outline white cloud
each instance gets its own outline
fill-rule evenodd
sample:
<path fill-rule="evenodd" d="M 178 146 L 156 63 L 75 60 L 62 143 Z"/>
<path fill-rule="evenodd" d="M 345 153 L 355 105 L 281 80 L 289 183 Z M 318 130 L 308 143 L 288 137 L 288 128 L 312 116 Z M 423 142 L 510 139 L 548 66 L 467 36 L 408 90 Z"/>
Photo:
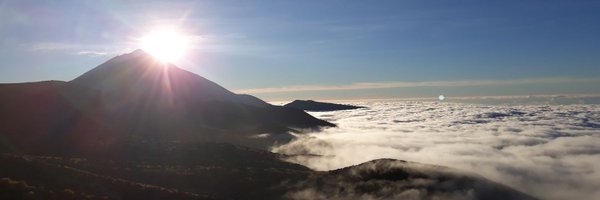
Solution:
<path fill-rule="evenodd" d="M 422 87 L 456 87 L 479 86 L 505 86 L 529 84 L 545 84 L 568 83 L 589 83 L 600 82 L 600 78 L 540 78 L 536 79 L 526 79 L 504 80 L 468 80 L 446 81 L 405 82 L 366 82 L 343 85 L 304 85 L 288 86 L 263 88 L 243 89 L 234 91 L 237 93 L 253 94 L 270 93 L 304 92 L 309 91 L 334 91 L 353 90 L 374 89 L 397 88 Z"/>
<path fill-rule="evenodd" d="M 81 44 L 77 43 L 57 42 L 39 42 L 41 43 L 36 43 L 22 44 L 25 48 L 31 51 L 59 51 L 68 53 L 73 54 L 85 56 L 96 56 L 117 55 L 127 53 L 133 50 L 129 48 L 130 44 Z"/>
<path fill-rule="evenodd" d="M 509 106 L 407 101 L 368 101 L 366 102 L 347 102 L 370 107 L 366 109 L 330 112 L 316 112 L 311 114 L 338 124 L 338 128 L 327 129 L 322 132 L 309 134 L 282 146 L 274 147 L 273 151 L 293 155 L 288 160 L 306 165 L 316 170 L 328 170 L 352 165 L 379 158 L 392 158 L 453 167 L 478 173 L 490 179 L 543 199 L 600 199 L 600 105 L 527 105 Z"/>
<path fill-rule="evenodd" d="M 102 56 L 110 54 L 108 52 L 96 51 L 80 51 L 76 53 L 79 55 L 83 55 L 98 56 Z"/>

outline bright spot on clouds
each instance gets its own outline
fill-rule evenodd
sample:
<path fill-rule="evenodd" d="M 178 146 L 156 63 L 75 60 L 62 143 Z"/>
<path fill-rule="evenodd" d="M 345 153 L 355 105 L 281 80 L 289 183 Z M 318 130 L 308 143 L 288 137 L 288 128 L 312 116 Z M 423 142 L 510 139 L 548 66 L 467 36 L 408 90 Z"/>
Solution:
<path fill-rule="evenodd" d="M 441 101 L 443 101 L 445 98 L 445 96 L 443 95 L 441 95 L 437 98 Z"/>
<path fill-rule="evenodd" d="M 329 112 L 310 112 L 314 116 L 336 123 L 338 127 L 307 135 L 282 146 L 274 147 L 272 151 L 296 156 L 289 157 L 290 161 L 303 164 L 317 170 L 330 170 L 357 164 L 379 158 L 391 158 L 452 167 L 477 173 L 487 178 L 542 199 L 600 199 L 600 105 L 531 105 L 501 106 L 454 103 L 450 102 L 442 105 L 432 102 L 386 101 L 372 101 L 368 102 L 343 102 L 368 107 L 363 109 Z"/>

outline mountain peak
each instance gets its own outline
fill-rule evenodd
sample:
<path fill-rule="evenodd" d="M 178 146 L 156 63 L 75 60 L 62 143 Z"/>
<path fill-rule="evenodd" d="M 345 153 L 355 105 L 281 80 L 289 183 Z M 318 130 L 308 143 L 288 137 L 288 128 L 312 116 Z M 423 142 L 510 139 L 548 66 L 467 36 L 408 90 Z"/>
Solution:
<path fill-rule="evenodd" d="M 98 90 L 104 94 L 114 97 L 113 101 L 120 101 L 121 98 L 129 99 L 148 98 L 176 100 L 176 99 L 188 101 L 203 100 L 214 100 L 235 102 L 247 104 L 255 106 L 267 106 L 268 104 L 259 99 L 238 95 L 209 80 L 171 64 L 164 63 L 141 49 L 138 49 L 130 53 L 117 56 L 100 65 L 69 82 L 69 85 L 91 89 Z"/>
<path fill-rule="evenodd" d="M 117 58 L 126 59 L 140 59 L 150 61 L 154 61 L 159 62 L 159 60 L 147 52 L 141 49 L 137 49 L 129 53 L 122 54 L 113 58 L 112 60 Z"/>
<path fill-rule="evenodd" d="M 151 58 L 155 60 L 159 60 L 154 57 L 154 56 L 147 52 L 141 49 L 137 49 L 133 51 L 132 52 L 120 55 L 120 56 L 129 57 L 136 57 L 141 58 L 139 57 L 146 58 Z"/>
<path fill-rule="evenodd" d="M 147 54 L 148 53 L 141 49 L 137 49 L 128 54 L 138 54 L 143 53 Z"/>
<path fill-rule="evenodd" d="M 118 84 L 141 78 L 144 74 L 153 73 L 151 74 L 159 73 L 164 66 L 165 65 L 149 54 L 141 49 L 138 49 L 130 53 L 120 55 L 112 58 L 73 80 L 70 83 L 88 87 L 93 87 L 97 88 L 106 86 L 107 83 Z"/>

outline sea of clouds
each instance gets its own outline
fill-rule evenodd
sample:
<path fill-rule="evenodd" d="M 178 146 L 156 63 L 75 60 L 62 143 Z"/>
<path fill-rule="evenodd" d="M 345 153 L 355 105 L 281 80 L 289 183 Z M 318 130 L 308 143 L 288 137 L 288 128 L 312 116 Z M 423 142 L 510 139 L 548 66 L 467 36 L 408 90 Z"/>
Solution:
<path fill-rule="evenodd" d="M 518 190 L 542 199 L 600 199 L 600 105 L 571 103 L 565 105 L 551 104 L 499 105 L 447 102 L 419 101 L 375 100 L 359 102 L 355 101 L 345 103 L 368 107 L 363 109 L 327 112 L 310 112 L 317 117 L 335 123 L 339 126 L 300 136 L 290 143 L 273 147 L 274 152 L 290 155 L 289 160 L 319 170 L 332 170 L 380 158 L 391 158 L 452 167 L 477 173 L 491 180 L 502 183 Z"/>

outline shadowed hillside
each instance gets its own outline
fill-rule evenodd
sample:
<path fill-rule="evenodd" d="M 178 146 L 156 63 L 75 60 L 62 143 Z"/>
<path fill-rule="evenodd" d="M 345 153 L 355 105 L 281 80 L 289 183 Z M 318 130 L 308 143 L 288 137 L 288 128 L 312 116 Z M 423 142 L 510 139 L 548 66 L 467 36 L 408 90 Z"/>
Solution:
<path fill-rule="evenodd" d="M 297 183 L 295 189 L 286 194 L 286 198 L 297 199 L 406 199 L 410 200 L 417 199 L 475 199 L 498 200 L 509 199 L 530 200 L 534 198 L 510 188 L 490 181 L 474 174 L 470 174 L 446 167 L 422 164 L 390 159 L 380 159 L 353 166 L 314 175 Z"/>
<path fill-rule="evenodd" d="M 176 140 L 227 141 L 253 142 L 246 139 L 253 134 L 265 133 L 284 134 L 288 131 L 295 131 L 308 128 L 312 129 L 333 124 L 315 118 L 301 111 L 268 104 L 257 98 L 247 95 L 237 95 L 204 78 L 169 64 L 163 64 L 141 50 L 137 50 L 131 53 L 115 57 L 75 79 L 69 82 L 51 81 L 32 83 L 0 84 L 0 119 L 3 124 L 0 131 L 10 148 L 31 152 L 71 151 L 75 152 L 92 151 L 100 146 L 112 145 L 116 141 L 127 139 L 159 140 L 163 141 Z"/>
<path fill-rule="evenodd" d="M 276 154 L 231 145 L 206 143 L 193 145 L 137 145 L 126 151 L 126 155 L 98 158 L 22 155 L 10 154 L 1 154 L 0 195 L 3 199 L 245 199 L 484 199 L 535 199 L 522 193 L 480 177 L 448 168 L 393 160 L 377 160 L 354 166 L 328 172 L 315 172 L 302 166 L 281 161 Z"/>
<path fill-rule="evenodd" d="M 284 107 L 294 108 L 302 110 L 311 111 L 329 111 L 344 110 L 348 110 L 362 108 L 364 107 L 358 106 L 357 106 L 338 104 L 322 102 L 319 102 L 311 100 L 296 100 L 294 101 L 284 105 Z"/>

